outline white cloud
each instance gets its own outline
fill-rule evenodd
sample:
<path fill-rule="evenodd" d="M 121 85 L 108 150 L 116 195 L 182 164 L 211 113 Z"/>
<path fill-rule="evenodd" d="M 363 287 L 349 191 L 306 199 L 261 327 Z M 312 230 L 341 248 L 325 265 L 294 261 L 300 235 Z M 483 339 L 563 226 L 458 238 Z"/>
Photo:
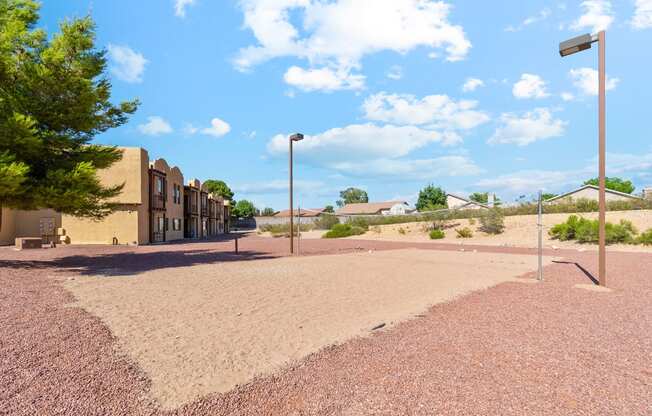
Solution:
<path fill-rule="evenodd" d="M 231 129 L 230 125 L 226 122 L 218 118 L 213 118 L 211 121 L 211 126 L 200 130 L 199 131 L 201 134 L 208 135 L 215 137 L 221 137 L 229 133 Z"/>
<path fill-rule="evenodd" d="M 521 79 L 515 83 L 512 90 L 514 97 L 521 99 L 536 98 L 538 99 L 548 97 L 549 95 L 546 90 L 546 82 L 538 75 L 525 73 L 521 75 Z"/>
<path fill-rule="evenodd" d="M 571 101 L 575 99 L 575 97 L 572 93 L 568 92 L 562 92 L 561 95 L 560 95 L 563 101 Z"/>
<path fill-rule="evenodd" d="M 138 131 L 146 135 L 156 136 L 164 134 L 170 134 L 173 130 L 170 124 L 163 118 L 159 116 L 151 116 L 147 118 L 147 123 L 141 124 L 137 126 Z"/>
<path fill-rule="evenodd" d="M 194 4 L 196 0 L 175 0 L 175 15 L 179 17 L 185 17 L 186 13 L 186 8 Z"/>
<path fill-rule="evenodd" d="M 465 82 L 462 87 L 463 92 L 471 92 L 476 90 L 476 89 L 485 85 L 483 80 L 476 78 L 467 78 Z"/>
<path fill-rule="evenodd" d="M 385 177 L 389 176 L 399 179 L 422 180 L 432 180 L 436 178 L 447 177 L 474 176 L 485 172 L 468 157 L 459 155 L 449 155 L 435 158 L 423 159 L 374 159 L 363 163 L 349 162 L 340 162 L 335 164 L 333 168 L 352 176 L 371 176 L 376 177 L 381 176 Z"/>
<path fill-rule="evenodd" d="M 603 30 L 605 30 L 610 26 L 614 19 L 612 11 L 612 6 L 610 0 L 584 0 L 581 4 L 584 13 L 575 21 L 571 24 L 570 28 L 577 31 L 589 29 L 594 33 Z"/>
<path fill-rule="evenodd" d="M 515 26 L 511 25 L 506 27 L 504 31 L 511 32 L 516 32 L 524 29 L 525 27 L 538 22 L 546 19 L 550 16 L 551 12 L 549 8 L 544 8 L 535 15 L 528 17 L 522 21 L 519 25 Z"/>
<path fill-rule="evenodd" d="M 403 76 L 403 70 L 402 66 L 394 65 L 389 70 L 386 75 L 388 79 L 396 80 L 400 80 Z"/>
<path fill-rule="evenodd" d="M 631 25 L 637 29 L 641 29 L 652 28 L 652 0 L 636 0 L 636 7 L 634 17 L 632 18 Z"/>
<path fill-rule="evenodd" d="M 127 46 L 121 46 L 110 44 L 107 46 L 109 56 L 113 63 L 110 68 L 110 72 L 119 79 L 131 83 L 137 83 L 142 82 L 142 78 L 145 68 L 145 66 L 148 62 L 143 55 L 133 50 Z"/>
<path fill-rule="evenodd" d="M 236 193 L 257 195 L 255 194 L 272 194 L 287 193 L 289 189 L 289 184 L 287 179 L 279 179 L 275 180 L 272 180 L 234 185 L 233 189 Z M 294 180 L 293 185 L 294 190 L 298 192 L 303 192 L 313 190 L 317 188 L 322 188 L 326 185 L 320 181 Z"/>
<path fill-rule="evenodd" d="M 567 122 L 554 118 L 550 110 L 543 108 L 539 108 L 519 116 L 513 113 L 503 113 L 500 118 L 501 125 L 496 130 L 494 134 L 487 142 L 491 144 L 516 144 L 520 146 L 524 146 L 539 140 L 542 140 L 563 135 Z"/>
<path fill-rule="evenodd" d="M 365 101 L 363 107 L 367 119 L 399 124 L 426 125 L 430 128 L 442 129 L 446 131 L 457 130 L 467 130 L 472 129 L 488 121 L 490 117 L 484 112 L 476 110 L 477 101 L 467 100 L 456 101 L 445 95 L 430 95 L 419 99 L 411 95 L 388 94 L 383 92 L 368 97 Z"/>
<path fill-rule="evenodd" d="M 569 73 L 573 81 L 574 86 L 585 95 L 591 95 L 593 96 L 598 95 L 599 89 L 598 71 L 592 68 L 582 67 L 584 68 L 571 69 Z M 607 91 L 615 89 L 620 80 L 617 78 L 609 78 L 607 75 L 606 84 L 606 89 Z"/>
<path fill-rule="evenodd" d="M 333 70 L 329 68 L 311 69 L 306 70 L 296 66 L 291 66 L 284 75 L 285 82 L 304 91 L 312 91 L 319 90 L 328 92 L 331 91 L 349 89 L 360 89 L 364 87 L 365 76 L 353 74 L 346 70 Z"/>
<path fill-rule="evenodd" d="M 450 5 L 441 1 L 427 0 L 385 0 L 365 1 L 335 0 L 330 2 L 306 0 L 241 0 L 240 4 L 244 12 L 244 27 L 251 29 L 258 43 L 240 50 L 234 61 L 236 68 L 246 70 L 273 58 L 290 56 L 308 60 L 311 67 L 326 67 L 333 71 L 349 72 L 355 69 L 359 70 L 363 56 L 386 50 L 402 53 L 406 53 L 419 47 L 444 50 L 448 61 L 456 61 L 465 58 L 471 46 L 462 27 L 449 22 Z M 299 26 L 291 16 L 302 21 Z"/>

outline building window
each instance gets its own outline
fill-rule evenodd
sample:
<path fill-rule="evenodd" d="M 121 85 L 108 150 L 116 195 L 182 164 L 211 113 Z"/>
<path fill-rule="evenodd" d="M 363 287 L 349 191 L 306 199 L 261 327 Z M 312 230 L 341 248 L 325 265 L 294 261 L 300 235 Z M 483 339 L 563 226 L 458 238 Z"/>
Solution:
<path fill-rule="evenodd" d="M 174 184 L 173 189 L 173 201 L 174 203 L 181 204 L 181 189 L 180 185 L 176 184 Z"/>
<path fill-rule="evenodd" d="M 162 217 L 158 217 L 157 230 L 158 232 L 162 232 L 164 230 L 165 224 L 165 219 Z"/>
<path fill-rule="evenodd" d="M 156 189 L 159 194 L 163 194 L 164 192 L 163 187 L 164 189 L 163 182 L 163 178 L 157 176 L 156 179 Z"/>
<path fill-rule="evenodd" d="M 173 221 L 173 230 L 176 231 L 180 231 L 181 229 L 181 219 L 177 218 L 174 218 Z"/>

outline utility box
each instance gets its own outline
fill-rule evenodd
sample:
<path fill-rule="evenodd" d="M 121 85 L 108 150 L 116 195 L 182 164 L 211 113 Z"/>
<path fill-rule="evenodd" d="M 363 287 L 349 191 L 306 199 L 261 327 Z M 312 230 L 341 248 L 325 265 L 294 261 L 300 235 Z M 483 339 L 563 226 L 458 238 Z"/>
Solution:
<path fill-rule="evenodd" d="M 17 250 L 30 249 L 38 249 L 42 248 L 42 238 L 24 237 L 20 237 L 15 239 L 15 245 Z"/>

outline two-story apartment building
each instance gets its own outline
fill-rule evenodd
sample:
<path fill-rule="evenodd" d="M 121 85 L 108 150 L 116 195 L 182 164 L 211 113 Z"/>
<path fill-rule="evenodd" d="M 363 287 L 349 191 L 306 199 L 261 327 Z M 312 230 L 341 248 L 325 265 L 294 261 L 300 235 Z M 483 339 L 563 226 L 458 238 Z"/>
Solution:
<path fill-rule="evenodd" d="M 204 238 L 227 232 L 228 208 L 223 200 L 208 193 L 196 178 L 184 185 L 184 177 L 179 167 L 170 167 L 163 158 L 150 162 L 147 151 L 140 148 L 122 148 L 123 158 L 105 170 L 98 171 L 98 177 L 106 186 L 123 185 L 122 193 L 111 200 L 118 208 L 100 221 L 63 215 L 51 210 L 21 211 L 2 208 L 0 212 L 0 245 L 13 244 L 16 237 L 42 237 L 46 243 L 58 233 L 64 242 L 74 244 L 144 244 L 168 242 L 185 238 Z"/>

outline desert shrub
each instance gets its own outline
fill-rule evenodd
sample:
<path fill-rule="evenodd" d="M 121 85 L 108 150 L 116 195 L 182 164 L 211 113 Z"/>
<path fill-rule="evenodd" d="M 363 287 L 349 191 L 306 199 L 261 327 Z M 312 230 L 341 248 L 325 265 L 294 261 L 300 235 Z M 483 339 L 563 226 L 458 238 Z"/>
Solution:
<path fill-rule="evenodd" d="M 349 224 L 345 223 L 346 224 L 336 224 L 327 232 L 323 236 L 323 238 L 341 238 L 356 235 L 360 235 L 365 233 L 366 229 L 359 226 Z"/>
<path fill-rule="evenodd" d="M 471 238 L 473 237 L 473 233 L 471 229 L 467 227 L 463 227 L 465 228 L 460 228 L 455 230 L 457 234 L 457 238 Z"/>
<path fill-rule="evenodd" d="M 470 225 L 475 225 L 476 223 L 476 222 L 475 218 L 469 218 L 468 221 Z"/>
<path fill-rule="evenodd" d="M 260 226 L 259 229 L 260 232 L 267 232 L 271 233 L 273 237 L 289 237 L 290 231 L 289 222 L 284 224 L 265 224 Z M 301 224 L 300 227 L 301 232 L 311 231 L 314 227 L 313 224 Z M 294 223 L 294 236 L 298 235 L 299 225 Z"/>
<path fill-rule="evenodd" d="M 445 233 L 443 230 L 437 229 L 435 229 L 429 232 L 430 239 L 441 239 L 445 238 Z"/>
<path fill-rule="evenodd" d="M 590 220 L 571 215 L 565 223 L 557 224 L 551 229 L 549 233 L 551 237 L 562 241 L 575 240 L 581 243 L 598 243 L 599 239 L 599 220 Z M 625 220 L 621 220 L 618 224 L 606 223 L 605 228 L 606 234 L 605 239 L 607 244 L 624 243 L 634 243 L 639 241 L 635 237 L 637 230 L 630 221 Z"/>
<path fill-rule="evenodd" d="M 368 230 L 369 226 L 372 225 L 380 225 L 383 223 L 373 221 L 373 217 L 351 217 L 346 223 L 352 226 L 357 226 L 362 228 L 366 230 Z"/>
<path fill-rule="evenodd" d="M 640 244 L 645 245 L 647 246 L 652 245 L 652 227 L 639 235 L 636 239 L 636 244 Z"/>
<path fill-rule="evenodd" d="M 318 219 L 314 221 L 314 228 L 322 230 L 328 230 L 332 228 L 336 224 L 340 223 L 339 218 L 333 215 L 322 214 Z"/>
<path fill-rule="evenodd" d="M 406 230 L 402 227 L 401 226 L 398 230 L 398 233 L 402 235 L 405 235 L 406 234 Z"/>
<path fill-rule="evenodd" d="M 481 225 L 480 230 L 486 233 L 491 234 L 499 234 L 503 233 L 505 228 L 504 221 L 504 216 L 501 209 L 497 208 L 493 208 L 483 213 L 483 214 L 480 218 Z"/>

